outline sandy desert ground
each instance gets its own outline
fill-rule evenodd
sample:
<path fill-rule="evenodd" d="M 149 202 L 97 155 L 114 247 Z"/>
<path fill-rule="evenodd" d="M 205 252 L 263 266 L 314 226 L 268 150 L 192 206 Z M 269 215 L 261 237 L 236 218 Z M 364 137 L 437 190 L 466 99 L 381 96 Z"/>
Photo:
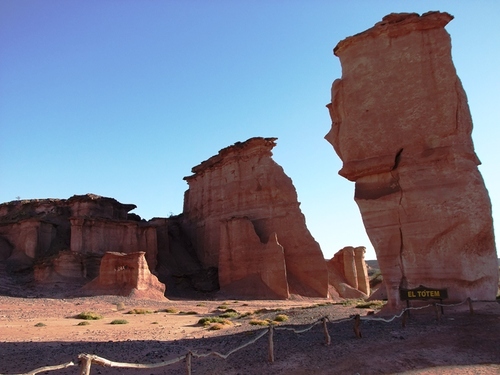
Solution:
<path fill-rule="evenodd" d="M 470 314 L 468 305 L 445 309 L 438 322 L 434 307 L 412 312 L 404 328 L 400 317 L 390 322 L 361 320 L 362 339 L 355 336 L 353 315 L 360 314 L 366 319 L 380 315 L 366 315 L 370 310 L 357 308 L 348 303 L 331 304 L 324 300 L 252 301 L 219 300 L 195 301 L 177 300 L 153 301 L 111 296 L 94 297 L 66 299 L 0 297 L 0 374 L 24 373 L 39 367 L 77 361 L 79 353 L 94 354 L 114 362 L 143 363 L 160 363 L 183 355 L 190 351 L 201 354 L 217 351 L 224 354 L 256 338 L 259 334 L 266 332 L 263 337 L 229 356 L 226 360 L 213 356 L 192 359 L 192 374 L 318 374 L 500 374 L 500 303 L 474 303 L 474 315 Z M 155 369 L 132 369 L 114 368 L 92 365 L 91 374 L 186 374 L 186 361 L 182 360 L 175 364 Z M 249 316 L 232 319 L 232 324 L 220 330 L 211 330 L 197 323 L 201 318 L 222 315 L 228 308 Z M 269 362 L 269 328 L 250 324 L 251 319 L 272 320 L 279 314 L 286 314 L 289 318 L 275 326 L 273 338 L 275 362 Z M 102 315 L 103 319 L 91 321 L 89 325 L 77 325 L 83 321 L 73 317 L 83 311 L 91 311 Z M 47 374 L 80 374 L 79 366 L 73 366 L 65 369 L 42 373 Z M 321 317 L 329 317 L 326 325 L 332 342 L 328 346 Z M 134 308 L 158 312 L 144 314 L 126 314 Z M 280 328 L 306 329 L 319 320 L 312 328 L 300 334 Z M 128 324 L 114 325 L 109 323 L 116 319 L 126 319 Z M 165 312 L 173 308 L 176 312 Z"/>

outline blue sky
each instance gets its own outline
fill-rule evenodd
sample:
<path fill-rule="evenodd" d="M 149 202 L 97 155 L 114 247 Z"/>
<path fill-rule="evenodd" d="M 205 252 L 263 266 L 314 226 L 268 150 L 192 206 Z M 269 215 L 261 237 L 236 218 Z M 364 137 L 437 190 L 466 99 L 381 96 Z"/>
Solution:
<path fill-rule="evenodd" d="M 500 80 L 500 1 L 316 1 L 280 0 L 205 1 L 51 0 L 43 1 L 1 0 L 0 5 L 0 202 L 34 198 L 68 198 L 75 194 L 94 193 L 137 205 L 136 213 L 147 219 L 180 213 L 187 184 L 182 178 L 191 174 L 191 168 L 229 145 L 255 136 L 278 137 L 274 158 L 293 180 L 309 229 L 321 246 L 327 259 L 344 246 L 367 246 L 367 259 L 375 259 L 375 253 L 365 233 L 357 206 L 353 201 L 354 185 L 337 174 L 342 164 L 324 137 L 331 127 L 326 105 L 329 101 L 332 81 L 341 76 L 340 63 L 331 51 L 340 40 L 369 28 L 390 12 L 446 11 L 456 17 L 446 28 L 451 35 L 454 62 L 468 96 L 474 123 L 473 138 L 477 153 L 483 164 L 480 168 L 490 193 L 495 217 L 500 209 L 499 148 L 500 108 L 499 94 Z"/>

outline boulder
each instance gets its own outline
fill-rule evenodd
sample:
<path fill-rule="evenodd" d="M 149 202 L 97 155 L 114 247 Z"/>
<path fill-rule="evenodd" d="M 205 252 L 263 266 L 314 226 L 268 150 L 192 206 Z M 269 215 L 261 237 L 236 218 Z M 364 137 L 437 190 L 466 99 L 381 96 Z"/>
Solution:
<path fill-rule="evenodd" d="M 193 175 L 185 178 L 189 186 L 185 194 L 183 217 L 183 225 L 196 250 L 197 256 L 204 268 L 219 267 L 219 272 L 223 271 L 224 263 L 220 263 L 221 235 L 221 228 L 232 217 L 246 217 L 252 224 L 261 243 L 266 243 L 275 232 L 283 249 L 289 293 L 313 297 L 328 297 L 328 276 L 325 262 L 320 248 L 306 227 L 305 219 L 300 209 L 296 192 L 291 180 L 271 157 L 276 138 L 252 138 L 244 142 L 239 142 L 222 150 L 214 156 L 192 169 Z M 282 265 L 275 265 L 272 269 L 278 269 Z"/>
<path fill-rule="evenodd" d="M 160 283 L 156 277 L 150 273 L 145 257 L 145 252 L 124 253 L 108 252 L 103 257 L 101 262 L 99 276 L 81 288 L 84 295 L 98 295 L 107 294 L 152 299 L 165 299 L 164 294 L 166 289 L 164 284 Z"/>
<path fill-rule="evenodd" d="M 471 140 L 472 122 L 465 93 L 452 62 L 450 37 L 443 27 L 454 17 L 446 13 L 430 12 L 420 16 L 414 13 L 391 14 L 368 30 L 339 42 L 333 51 L 342 64 L 342 78 L 335 81 L 332 87 L 332 101 L 328 106 L 333 125 L 326 137 L 344 163 L 339 174 L 355 183 L 355 200 L 359 207 L 367 233 L 374 247 L 387 290 L 389 310 L 403 307 L 399 297 L 399 288 L 413 288 L 423 285 L 434 288 L 447 288 L 450 301 L 461 301 L 468 297 L 480 300 L 494 300 L 497 290 L 498 274 L 490 201 L 482 178 L 477 167 L 479 163 Z"/>

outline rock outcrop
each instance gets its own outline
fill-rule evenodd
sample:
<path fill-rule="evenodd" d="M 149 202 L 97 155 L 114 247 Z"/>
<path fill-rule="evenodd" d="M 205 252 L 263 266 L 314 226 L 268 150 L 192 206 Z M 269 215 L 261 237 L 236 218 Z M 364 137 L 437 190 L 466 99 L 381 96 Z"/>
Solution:
<path fill-rule="evenodd" d="M 111 251 L 129 253 L 140 251 L 145 251 L 149 268 L 155 270 L 157 263 L 157 231 L 163 233 L 167 225 L 160 221 L 149 223 L 137 219 L 137 215 L 129 214 L 135 205 L 121 203 L 112 198 L 103 197 L 92 194 L 88 194 L 64 199 L 38 199 L 8 202 L 0 205 L 0 262 L 4 262 L 6 270 L 11 273 L 27 272 L 32 273 L 35 282 L 46 283 L 80 279 L 83 283 L 98 276 L 101 258 L 106 253 Z"/>
<path fill-rule="evenodd" d="M 258 283 L 267 285 L 263 275 L 269 275 L 267 270 L 259 276 L 252 271 L 248 272 L 243 270 L 253 270 L 256 259 L 260 259 L 265 248 L 264 243 L 274 249 L 271 258 L 279 263 L 272 265 L 267 265 L 275 277 L 284 262 L 289 292 L 295 294 L 314 297 L 328 297 L 328 276 L 326 266 L 320 247 L 308 231 L 304 217 L 300 210 L 296 192 L 292 182 L 280 166 L 273 161 L 271 150 L 275 145 L 276 138 L 253 138 L 244 142 L 240 142 L 222 150 L 216 155 L 192 169 L 193 175 L 185 178 L 189 186 L 185 196 L 183 218 L 183 225 L 192 241 L 193 246 L 203 267 L 217 267 L 222 274 L 224 283 L 229 280 L 233 283 L 237 281 L 235 277 L 247 277 L 252 273 L 252 278 L 263 277 Z M 243 226 L 241 220 L 228 224 L 232 218 L 247 218 L 260 242 L 255 250 L 254 260 L 250 255 L 250 249 L 243 250 L 241 240 L 250 238 L 248 223 Z M 227 262 L 227 254 L 238 254 L 241 263 Z M 283 249 L 283 259 L 279 260 L 275 238 Z M 278 286 L 278 294 L 285 296 L 285 288 Z M 228 278 L 227 270 L 237 265 L 238 270 L 232 269 Z M 222 245 L 224 244 L 224 256 L 220 257 Z M 235 248 L 227 248 L 231 245 L 235 243 Z"/>
<path fill-rule="evenodd" d="M 447 288 L 450 301 L 461 301 L 468 297 L 481 300 L 494 300 L 497 291 L 498 273 L 490 201 L 478 168 L 479 161 L 475 154 L 471 137 L 472 123 L 465 93 L 452 63 L 450 37 L 443 27 L 454 17 L 446 13 L 431 12 L 424 14 L 391 14 L 368 30 L 339 42 L 333 51 L 341 60 L 342 78 L 332 84 L 332 101 L 328 106 L 333 124 L 326 137 L 344 163 L 339 174 L 355 183 L 355 199 L 359 207 L 366 230 L 375 249 L 387 289 L 390 309 L 401 308 L 398 289 L 419 287 Z"/>
<path fill-rule="evenodd" d="M 338 292 L 339 296 L 345 298 L 366 298 L 370 293 L 369 279 L 366 264 L 364 259 L 364 255 L 367 250 L 363 247 L 345 247 L 337 252 L 331 260 L 327 262 L 329 274 L 329 282 Z"/>
<path fill-rule="evenodd" d="M 99 276 L 84 286 L 82 290 L 85 295 L 99 295 L 108 294 L 139 298 L 156 299 L 164 300 L 165 289 L 165 285 L 159 282 L 157 277 L 150 273 L 147 262 L 145 258 L 145 252 L 120 253 L 114 252 L 108 252 L 103 257 L 100 266 Z"/>

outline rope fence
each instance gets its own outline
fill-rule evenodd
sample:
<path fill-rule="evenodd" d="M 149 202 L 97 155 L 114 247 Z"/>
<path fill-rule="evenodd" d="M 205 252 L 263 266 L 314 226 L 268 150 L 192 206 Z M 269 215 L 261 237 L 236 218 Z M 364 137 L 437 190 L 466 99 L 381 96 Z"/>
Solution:
<path fill-rule="evenodd" d="M 468 302 L 470 314 L 474 315 L 473 302 L 494 302 L 492 301 L 472 301 L 470 297 L 465 300 L 455 304 L 450 304 L 434 303 L 423 306 L 405 308 L 399 313 L 389 318 L 376 317 L 372 316 L 361 316 L 357 314 L 348 318 L 336 320 L 332 320 L 327 316 L 322 317 L 307 327 L 299 330 L 291 327 L 281 327 L 270 324 L 268 328 L 262 330 L 251 340 L 231 350 L 225 354 L 214 351 L 207 353 L 199 353 L 190 350 L 185 354 L 160 363 L 142 364 L 119 362 L 115 362 L 98 356 L 93 354 L 87 354 L 83 353 L 78 355 L 78 360 L 74 362 L 72 361 L 58 365 L 41 367 L 25 373 L 12 375 L 35 375 L 39 373 L 64 369 L 73 366 L 80 366 L 80 375 L 90 375 L 91 364 L 99 365 L 105 367 L 147 369 L 160 368 L 184 361 L 186 365 L 186 375 L 192 375 L 192 359 L 214 356 L 226 359 L 232 354 L 248 346 L 253 344 L 267 334 L 269 334 L 268 341 L 268 359 L 271 363 L 275 361 L 274 354 L 274 331 L 291 331 L 295 334 L 302 334 L 312 329 L 317 325 L 322 324 L 325 337 L 325 346 L 331 345 L 331 338 L 328 329 L 327 323 L 334 324 L 343 323 L 349 321 L 354 321 L 354 332 L 357 338 L 362 338 L 360 326 L 362 321 L 378 321 L 389 323 L 393 321 L 397 318 L 403 317 L 401 326 L 405 327 L 410 310 L 422 310 L 430 307 L 434 307 L 436 311 L 436 320 L 440 319 L 439 308 L 460 306 Z"/>

